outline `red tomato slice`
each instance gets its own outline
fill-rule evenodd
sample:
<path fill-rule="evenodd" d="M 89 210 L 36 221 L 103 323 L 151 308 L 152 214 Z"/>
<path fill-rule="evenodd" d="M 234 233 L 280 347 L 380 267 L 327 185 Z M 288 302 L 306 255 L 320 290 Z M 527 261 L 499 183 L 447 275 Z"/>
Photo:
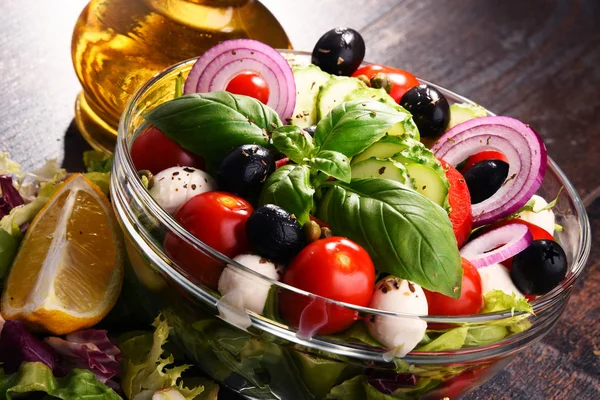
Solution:
<path fill-rule="evenodd" d="M 389 77 L 393 84 L 389 95 L 398 103 L 406 91 L 420 84 L 414 75 L 406 71 L 385 66 L 379 65 L 367 65 L 356 70 L 352 75 L 354 77 L 361 75 L 365 75 L 370 80 L 376 73 L 380 72 L 384 73 Z"/>
<path fill-rule="evenodd" d="M 508 158 L 502 153 L 498 151 L 492 150 L 487 150 L 475 154 L 470 156 L 465 162 L 464 166 L 461 168 L 460 172 L 464 174 L 467 170 L 477 163 L 487 160 L 499 160 L 508 163 Z"/>
<path fill-rule="evenodd" d="M 317 240 L 306 247 L 294 258 L 284 272 L 283 282 L 308 292 L 342 302 L 363 306 L 367 306 L 371 300 L 375 281 L 375 268 L 369 255 L 362 247 L 348 239 L 334 236 L 329 238 Z M 353 310 L 330 303 L 315 301 L 309 297 L 285 290 L 279 294 L 279 303 L 282 316 L 293 326 L 298 327 L 302 330 L 322 334 L 330 334 L 345 330 L 358 318 L 358 314 Z"/>
<path fill-rule="evenodd" d="M 449 215 L 457 241 L 459 249 L 463 245 L 469 236 L 472 229 L 473 219 L 471 211 L 471 202 L 469 190 L 462 174 L 449 164 L 440 158 L 439 160 L 446 171 L 446 176 L 449 182 L 448 200 L 451 208 Z"/>
<path fill-rule="evenodd" d="M 269 88 L 263 78 L 254 72 L 248 71 L 249 72 L 244 72 L 234 77 L 228 84 L 225 91 L 235 94 L 250 96 L 260 101 L 264 104 L 267 104 L 269 99 Z"/>

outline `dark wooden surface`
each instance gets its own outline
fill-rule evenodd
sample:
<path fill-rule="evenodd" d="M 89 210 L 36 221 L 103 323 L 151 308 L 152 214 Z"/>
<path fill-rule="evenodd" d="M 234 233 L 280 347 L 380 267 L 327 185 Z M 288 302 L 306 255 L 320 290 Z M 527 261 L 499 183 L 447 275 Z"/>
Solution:
<path fill-rule="evenodd" d="M 497 113 L 512 116 L 527 122 L 542 134 L 550 154 L 566 172 L 585 201 L 592 224 L 594 239 L 587 269 L 557 327 L 539 342 L 518 356 L 490 382 L 469 396 L 469 400 L 482 398 L 547 399 L 600 399 L 600 221 L 600 69 L 600 0 L 452 0 L 305 0 L 301 1 L 265 0 L 266 4 L 283 24 L 296 48 L 309 50 L 322 33 L 338 24 L 350 26 L 362 32 L 367 44 L 367 59 L 400 67 L 440 84 L 481 103 Z M 84 144 L 73 125 L 73 102 L 79 86 L 71 65 L 70 40 L 73 25 L 86 0 L 3 0 L 0 4 L 0 150 L 9 151 L 26 169 L 39 165 L 46 158 L 58 157 L 68 167 L 78 167 Z"/>

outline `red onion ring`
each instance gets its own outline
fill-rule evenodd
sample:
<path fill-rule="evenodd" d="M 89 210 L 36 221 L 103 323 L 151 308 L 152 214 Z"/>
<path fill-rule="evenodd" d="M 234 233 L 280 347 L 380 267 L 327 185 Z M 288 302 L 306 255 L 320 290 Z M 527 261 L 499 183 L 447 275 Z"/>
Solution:
<path fill-rule="evenodd" d="M 278 51 L 259 41 L 248 39 L 237 39 L 223 42 L 213 47 L 200 56 L 190 71 L 184 86 L 184 94 L 199 93 L 212 91 L 225 90 L 228 84 L 234 77 L 243 72 L 251 71 L 261 76 L 269 86 L 269 98 L 267 104 L 277 112 L 282 120 L 286 120 L 292 116 L 295 107 L 296 95 L 295 81 L 291 68 L 285 59 Z"/>
<path fill-rule="evenodd" d="M 437 140 L 432 149 L 436 156 L 455 166 L 470 156 L 479 152 L 487 150 L 498 150 L 507 156 L 509 165 L 508 178 L 497 192 L 485 201 L 472 205 L 473 226 L 480 226 L 512 214 L 525 204 L 540 187 L 544 176 L 547 163 L 547 153 L 543 141 L 530 127 L 515 119 L 508 117 L 491 116 L 470 120 L 454 127 Z"/>
<path fill-rule="evenodd" d="M 504 261 L 526 249 L 530 245 L 533 240 L 532 234 L 526 225 L 514 223 L 502 226 L 485 233 L 464 245 L 460 251 L 461 256 L 471 262 L 477 268 L 483 267 Z"/>

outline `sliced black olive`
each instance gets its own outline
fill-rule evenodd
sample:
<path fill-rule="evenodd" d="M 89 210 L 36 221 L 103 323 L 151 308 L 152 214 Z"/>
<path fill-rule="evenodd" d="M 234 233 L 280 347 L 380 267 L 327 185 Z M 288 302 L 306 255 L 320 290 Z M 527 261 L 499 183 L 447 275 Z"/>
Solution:
<path fill-rule="evenodd" d="M 476 204 L 486 200 L 499 190 L 507 178 L 509 169 L 509 164 L 500 160 L 485 160 L 475 164 L 463 174 L 471 196 L 471 203 Z"/>
<path fill-rule="evenodd" d="M 246 233 L 252 250 L 257 254 L 268 259 L 278 262 L 286 263 L 290 260 L 306 246 L 305 236 L 302 228 L 298 221 L 282 208 L 272 204 L 268 204 L 259 207 L 251 214 L 246 223 Z"/>
<path fill-rule="evenodd" d="M 450 120 L 450 108 L 447 100 L 442 93 L 432 86 L 422 84 L 408 90 L 401 98 L 399 104 L 412 114 L 414 120 L 422 137 L 436 137 L 441 135 L 446 129 Z"/>
<path fill-rule="evenodd" d="M 270 151 L 263 147 L 258 145 L 243 145 L 232 150 L 222 161 L 217 172 L 216 177 L 217 184 L 220 190 L 236 194 L 250 201 L 255 200 L 258 196 L 265 181 L 270 174 L 275 171 L 275 161 L 273 156 Z"/>
<path fill-rule="evenodd" d="M 550 240 L 534 240 L 526 249 L 514 256 L 510 274 L 514 284 L 523 294 L 530 295 L 542 295 L 548 292 L 558 285 L 565 277 L 568 269 L 568 265 L 566 255 L 563 249 L 557 242 Z"/>
<path fill-rule="evenodd" d="M 358 68 L 364 59 L 365 51 L 365 43 L 361 35 L 356 31 L 350 28 L 338 27 L 327 32 L 318 40 L 312 53 L 312 63 L 318 66 L 324 71 L 334 75 L 349 76 Z"/>

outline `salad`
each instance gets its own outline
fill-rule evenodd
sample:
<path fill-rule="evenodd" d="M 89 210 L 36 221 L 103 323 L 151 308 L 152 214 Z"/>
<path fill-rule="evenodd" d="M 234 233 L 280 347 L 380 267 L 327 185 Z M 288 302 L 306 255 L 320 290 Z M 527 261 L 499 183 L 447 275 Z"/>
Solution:
<path fill-rule="evenodd" d="M 564 278 L 568 268 L 566 254 L 553 235 L 557 227 L 552 209 L 556 201 L 534 195 L 543 181 L 547 158 L 543 141 L 529 126 L 512 118 L 489 116 L 484 108 L 470 104 L 450 104 L 441 91 L 405 71 L 381 65 L 361 66 L 366 47 L 358 31 L 338 27 L 320 38 L 307 65 L 260 42 L 244 39 L 223 42 L 200 56 L 186 78 L 178 76 L 175 98 L 150 109 L 129 153 L 140 179 L 154 201 L 192 235 L 235 262 L 226 266 L 169 232 L 160 240 L 166 254 L 205 288 L 219 294 L 220 320 L 211 316 L 191 322 L 167 308 L 151 324 L 141 320 L 132 330 L 123 326 L 143 312 L 129 310 L 141 301 L 128 299 L 127 266 L 121 235 L 107 198 L 112 158 L 95 152 L 86 153 L 87 174 L 69 174 L 52 162 L 35 172 L 26 174 L 4 154 L 0 158 L 0 280 L 4 280 L 0 312 L 6 320 L 0 333 L 0 396 L 40 391 L 62 399 L 85 397 L 143 399 L 215 399 L 219 387 L 203 379 L 167 341 L 172 331 L 193 342 L 202 368 L 218 381 L 242 379 L 253 386 L 246 394 L 264 399 L 276 392 L 284 398 L 371 399 L 451 396 L 477 380 L 486 368 L 444 367 L 433 370 L 406 365 L 401 358 L 410 352 L 433 352 L 488 345 L 529 328 L 530 302 L 554 289 Z M 246 311 L 262 315 L 293 328 L 300 339 L 309 340 L 315 335 L 380 348 L 395 366 L 388 374 L 378 369 L 362 369 L 299 351 L 287 351 L 271 341 L 250 333 Z M 517 314 L 489 325 L 428 324 L 420 316 L 466 316 L 507 310 Z M 309 297 L 292 290 L 280 290 L 269 281 L 277 281 L 317 296 Z M 369 310 L 399 313 L 399 317 L 389 317 Z M 259 275 L 253 275 L 232 264 L 241 264 Z"/>

